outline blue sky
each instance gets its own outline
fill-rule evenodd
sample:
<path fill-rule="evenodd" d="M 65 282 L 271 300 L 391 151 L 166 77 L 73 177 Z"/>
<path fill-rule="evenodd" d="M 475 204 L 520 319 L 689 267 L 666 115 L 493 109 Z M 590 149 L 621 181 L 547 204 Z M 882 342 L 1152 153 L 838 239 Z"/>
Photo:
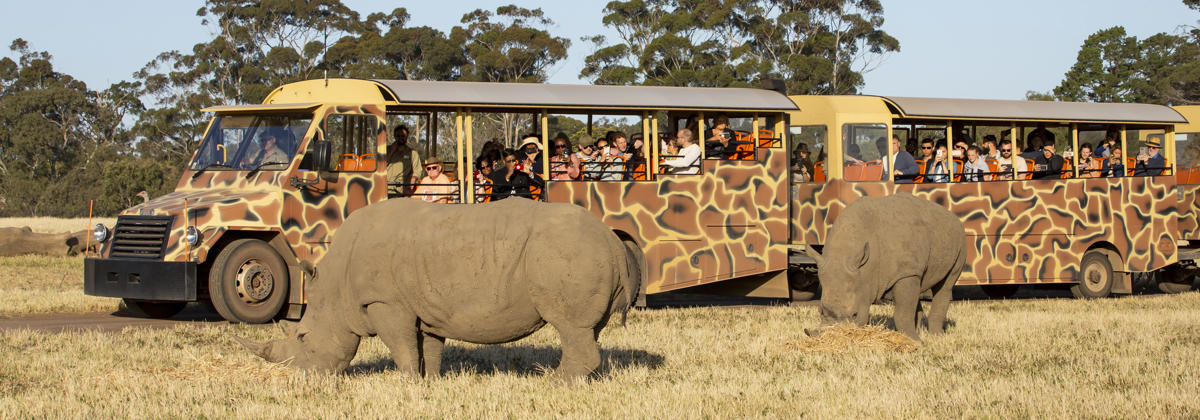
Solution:
<path fill-rule="evenodd" d="M 1013 99 L 1023 98 L 1026 90 L 1046 91 L 1054 87 L 1075 60 L 1078 49 L 1087 36 L 1103 28 L 1122 24 L 1130 34 L 1143 38 L 1158 32 L 1178 32 L 1183 25 L 1197 25 L 1200 14 L 1189 10 L 1178 0 L 1119 1 L 1115 0 L 1011 0 L 1007 1 L 943 0 L 884 0 L 886 30 L 901 41 L 901 53 L 889 55 L 877 69 L 867 75 L 864 93 L 880 95 Z M 174 49 L 187 50 L 212 36 L 195 15 L 203 1 L 159 0 L 7 2 L 0 19 L 0 41 L 6 45 L 18 36 L 27 40 L 34 49 L 49 51 L 55 58 L 56 68 L 82 80 L 95 90 L 125 80 L 160 52 Z M 583 35 L 613 34 L 601 25 L 602 9 L 607 0 L 571 1 L 513 1 L 522 7 L 540 7 L 557 23 L 556 33 L 573 40 L 568 59 L 550 71 L 552 83 L 585 83 L 576 77 L 592 46 L 579 40 Z M 491 8 L 508 2 L 459 1 L 445 2 L 401 2 L 377 0 L 343 0 L 347 5 L 363 14 L 406 6 L 416 25 L 427 25 L 445 30 L 459 23 L 462 14 L 477 8 Z"/>

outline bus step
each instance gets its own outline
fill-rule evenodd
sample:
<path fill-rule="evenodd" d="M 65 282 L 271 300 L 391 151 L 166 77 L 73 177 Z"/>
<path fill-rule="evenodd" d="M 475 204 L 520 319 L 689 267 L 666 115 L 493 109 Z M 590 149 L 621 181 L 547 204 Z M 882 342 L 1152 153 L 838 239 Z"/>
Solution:
<path fill-rule="evenodd" d="M 1178 253 L 1178 260 L 1181 261 L 1200 260 L 1200 249 L 1190 248 L 1179 248 Z"/>
<path fill-rule="evenodd" d="M 789 256 L 789 264 L 794 265 L 816 265 L 816 261 L 812 258 L 806 254 L 802 253 L 790 253 Z"/>

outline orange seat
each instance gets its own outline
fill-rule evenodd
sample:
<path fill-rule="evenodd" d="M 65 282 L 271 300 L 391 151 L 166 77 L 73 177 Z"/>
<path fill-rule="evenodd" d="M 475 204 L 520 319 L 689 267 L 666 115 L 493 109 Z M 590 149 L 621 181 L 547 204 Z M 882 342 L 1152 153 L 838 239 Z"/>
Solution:
<path fill-rule="evenodd" d="M 1193 170 L 1193 168 L 1185 167 L 1180 166 L 1176 172 L 1177 184 L 1184 184 L 1188 183 L 1190 177 Z"/>
<path fill-rule="evenodd" d="M 1025 158 L 1024 160 L 1026 163 L 1026 173 L 1022 174 L 1020 178 L 1026 180 L 1032 179 L 1033 174 L 1032 171 L 1035 166 L 1035 162 L 1031 159 Z"/>
<path fill-rule="evenodd" d="M 642 181 L 646 180 L 646 166 L 644 163 L 640 163 L 635 167 L 633 172 L 631 175 L 631 179 L 637 181 Z"/>
<path fill-rule="evenodd" d="M 342 154 L 338 165 L 336 169 L 338 171 L 358 171 L 359 165 L 359 159 L 357 155 L 353 154 Z"/>
<path fill-rule="evenodd" d="M 844 170 L 844 179 L 848 181 L 860 181 L 864 180 L 862 177 L 864 166 L 866 165 L 854 164 L 853 163 L 846 166 Z"/>
<path fill-rule="evenodd" d="M 758 147 L 775 147 L 777 143 L 773 130 L 759 129 L 758 132 Z"/>
<path fill-rule="evenodd" d="M 960 159 L 952 159 L 954 167 L 953 168 L 953 172 L 954 174 L 952 178 L 953 182 L 962 182 L 962 176 L 964 172 L 964 161 Z"/>
<path fill-rule="evenodd" d="M 818 161 L 814 166 L 813 182 L 826 182 L 825 165 L 825 161 Z"/>
<path fill-rule="evenodd" d="M 924 176 L 926 169 L 926 162 L 923 160 L 916 160 L 918 167 L 919 171 L 919 175 L 914 178 L 914 183 L 924 183 Z"/>
<path fill-rule="evenodd" d="M 1187 184 L 1200 184 L 1200 165 L 1199 165 L 1192 168 L 1188 177 Z"/>
<path fill-rule="evenodd" d="M 1068 179 L 1073 177 L 1073 169 L 1072 160 L 1064 158 L 1064 163 L 1062 168 L 1062 172 L 1059 179 Z"/>
<path fill-rule="evenodd" d="M 375 154 L 364 154 L 359 157 L 358 166 L 358 170 L 362 171 L 366 171 L 373 172 L 376 170 L 376 163 L 377 163 Z"/>
<path fill-rule="evenodd" d="M 541 200 L 540 199 L 542 190 L 541 187 L 533 186 L 531 184 L 530 189 L 531 199 L 537 201 Z"/>
<path fill-rule="evenodd" d="M 862 167 L 861 178 L 862 181 L 873 181 L 882 180 L 883 176 L 883 167 L 881 162 L 870 162 Z"/>
<path fill-rule="evenodd" d="M 735 153 L 731 154 L 729 158 L 731 160 L 754 160 L 754 141 L 751 135 L 751 133 L 743 131 L 735 131 L 736 139 Z"/>
<path fill-rule="evenodd" d="M 1129 157 L 1125 159 L 1127 163 L 1125 168 L 1128 176 L 1133 176 L 1136 166 L 1136 157 Z"/>
<path fill-rule="evenodd" d="M 995 180 L 998 174 L 999 170 L 999 165 L 997 160 L 992 158 L 988 158 L 984 160 L 988 168 L 988 169 L 991 174 L 985 176 L 983 179 L 988 181 Z"/>

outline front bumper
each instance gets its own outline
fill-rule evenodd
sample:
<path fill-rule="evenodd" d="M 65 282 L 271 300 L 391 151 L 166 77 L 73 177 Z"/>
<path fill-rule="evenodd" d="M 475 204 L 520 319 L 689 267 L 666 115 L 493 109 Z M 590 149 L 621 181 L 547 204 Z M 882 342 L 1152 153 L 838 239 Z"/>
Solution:
<path fill-rule="evenodd" d="M 85 262 L 85 272 L 84 287 L 86 295 L 162 301 L 197 301 L 197 264 L 193 262 L 173 262 L 121 259 L 109 259 L 87 258 Z"/>

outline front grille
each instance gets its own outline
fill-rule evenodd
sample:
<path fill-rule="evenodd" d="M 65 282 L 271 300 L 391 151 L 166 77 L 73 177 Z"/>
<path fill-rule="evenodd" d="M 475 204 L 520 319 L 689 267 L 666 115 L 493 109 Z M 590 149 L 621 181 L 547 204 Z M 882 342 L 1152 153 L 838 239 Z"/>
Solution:
<path fill-rule="evenodd" d="M 164 251 L 172 222 L 172 216 L 119 216 L 113 232 L 111 258 L 160 259 Z"/>

